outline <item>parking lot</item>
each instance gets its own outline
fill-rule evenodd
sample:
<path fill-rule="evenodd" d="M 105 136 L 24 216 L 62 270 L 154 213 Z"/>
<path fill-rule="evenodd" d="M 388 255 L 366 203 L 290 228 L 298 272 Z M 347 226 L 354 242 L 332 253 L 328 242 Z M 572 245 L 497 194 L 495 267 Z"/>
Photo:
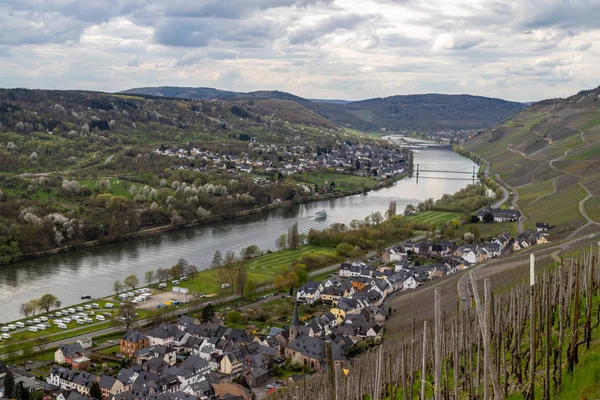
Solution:
<path fill-rule="evenodd" d="M 155 310 L 159 304 L 167 302 L 173 300 L 185 303 L 189 300 L 191 300 L 193 295 L 189 294 L 185 294 L 176 292 L 163 292 L 161 293 L 154 293 L 147 301 L 138 303 L 136 307 L 148 310 Z"/>

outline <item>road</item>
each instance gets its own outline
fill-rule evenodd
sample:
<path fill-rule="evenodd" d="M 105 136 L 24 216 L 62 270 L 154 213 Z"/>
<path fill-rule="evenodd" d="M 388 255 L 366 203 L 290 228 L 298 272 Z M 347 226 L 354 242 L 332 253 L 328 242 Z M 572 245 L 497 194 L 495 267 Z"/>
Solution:
<path fill-rule="evenodd" d="M 519 259 L 522 258 L 521 262 L 526 262 L 530 254 L 541 255 L 545 255 L 549 254 L 556 260 L 558 253 L 578 242 L 590 239 L 592 237 L 596 237 L 600 235 L 599 233 L 593 235 L 581 237 L 557 243 L 550 247 L 544 247 L 538 250 L 530 251 L 525 250 L 508 257 L 497 258 L 485 263 L 480 264 L 472 268 L 460 277 L 457 283 L 457 290 L 459 299 L 469 299 L 469 290 L 468 285 L 470 272 L 476 273 L 478 271 L 483 268 L 498 264 L 506 264 Z M 463 306 L 470 307 L 471 303 L 470 301 L 462 302 Z M 535 249 L 535 247 L 531 247 L 530 249 Z"/>
<path fill-rule="evenodd" d="M 95 336 L 101 336 L 125 331 L 123 325 L 118 325 L 112 327 L 101 329 L 100 330 L 49 342 L 43 346 L 35 346 L 31 349 L 35 351 L 42 351 L 45 349 L 58 347 L 64 344 L 73 343 L 79 339 L 84 337 Z M 218 305 L 239 299 L 240 295 L 231 295 L 229 296 L 212 300 L 207 300 L 197 305 L 176 309 L 173 315 L 177 316 L 186 314 L 201 307 L 206 304 Z M 309 272 L 309 277 L 339 270 L 341 264 L 336 264 L 331 266 L 326 267 Z M 67 332 L 72 332 L 85 329 L 91 326 L 103 324 L 99 322 L 94 324 L 86 325 L 72 329 L 73 330 L 53 333 L 45 336 L 50 339 L 54 336 L 63 335 Z M 266 298 L 243 306 L 242 308 L 252 307 L 273 300 L 270 298 Z M 152 317 L 135 321 L 136 326 L 145 326 L 152 323 Z M 264 292 L 274 289 L 273 285 L 269 285 L 257 289 L 257 292 Z M 377 253 L 370 253 L 366 257 L 371 257 Z M 1 354 L 0 358 L 5 358 L 7 354 Z M 420 235 L 419 237 L 425 237 L 425 235 Z M 412 240 L 419 240 L 417 237 Z"/>

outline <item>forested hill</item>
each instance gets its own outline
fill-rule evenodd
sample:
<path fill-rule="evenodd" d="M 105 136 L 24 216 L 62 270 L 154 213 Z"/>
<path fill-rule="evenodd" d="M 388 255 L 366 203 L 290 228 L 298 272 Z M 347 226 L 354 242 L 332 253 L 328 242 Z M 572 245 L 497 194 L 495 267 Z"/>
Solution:
<path fill-rule="evenodd" d="M 535 228 L 535 222 L 546 222 L 557 226 L 551 231 L 554 238 L 578 235 L 597 231 L 600 226 L 600 87 L 593 90 L 584 91 L 565 99 L 554 99 L 538 102 L 493 128 L 481 133 L 465 145 L 466 149 L 477 154 L 491 163 L 491 172 L 498 175 L 518 193 L 518 205 L 527 218 L 524 228 Z"/>
<path fill-rule="evenodd" d="M 430 94 L 396 96 L 352 102 L 341 100 L 330 101 L 305 99 L 286 92 L 274 91 L 261 91 L 245 93 L 226 91 L 210 88 L 168 87 L 147 87 L 127 90 L 122 93 L 182 98 L 198 99 L 245 100 L 268 99 L 291 100 L 342 126 L 368 131 L 383 129 L 391 130 L 434 129 L 475 129 L 489 127 L 518 112 L 524 108 L 524 104 L 497 99 L 477 96 Z"/>

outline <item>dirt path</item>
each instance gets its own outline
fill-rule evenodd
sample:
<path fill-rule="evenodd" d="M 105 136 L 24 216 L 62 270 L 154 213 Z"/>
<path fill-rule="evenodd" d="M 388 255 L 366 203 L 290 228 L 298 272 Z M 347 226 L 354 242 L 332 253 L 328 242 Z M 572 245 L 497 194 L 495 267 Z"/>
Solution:
<path fill-rule="evenodd" d="M 596 222 L 589 217 L 585 211 L 585 202 L 594 195 L 581 183 L 578 184 L 587 192 L 587 196 L 579 202 L 579 211 L 582 216 L 587 220 L 587 223 L 576 230 L 569 235 L 566 239 L 570 239 L 574 237 L 585 228 L 589 227 L 591 225 L 600 225 L 598 222 Z"/>

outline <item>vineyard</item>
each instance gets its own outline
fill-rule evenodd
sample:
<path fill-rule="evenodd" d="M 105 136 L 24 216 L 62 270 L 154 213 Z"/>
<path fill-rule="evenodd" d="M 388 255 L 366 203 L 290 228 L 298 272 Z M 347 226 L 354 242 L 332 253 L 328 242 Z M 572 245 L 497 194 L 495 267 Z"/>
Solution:
<path fill-rule="evenodd" d="M 492 278 L 483 278 L 483 284 L 470 272 L 468 297 L 451 314 L 443 311 L 441 288 L 435 287 L 434 320 L 417 324 L 413 316 L 412 330 L 400 340 L 383 344 L 353 361 L 345 371 L 329 363 L 328 373 L 307 378 L 305 383 L 278 391 L 270 398 L 287 399 L 477 399 L 505 399 L 596 398 L 599 391 L 600 371 L 597 354 L 600 318 L 600 266 L 595 250 L 591 249 L 558 263 L 547 257 L 536 264 L 532 254 L 530 276 L 524 280 L 527 268 L 523 265 Z M 587 360 L 588 366 L 582 367 L 579 360 Z M 493 286 L 505 288 L 494 291 Z M 590 397 L 582 394 L 585 389 Z M 514 281 L 512 288 L 505 289 Z"/>

